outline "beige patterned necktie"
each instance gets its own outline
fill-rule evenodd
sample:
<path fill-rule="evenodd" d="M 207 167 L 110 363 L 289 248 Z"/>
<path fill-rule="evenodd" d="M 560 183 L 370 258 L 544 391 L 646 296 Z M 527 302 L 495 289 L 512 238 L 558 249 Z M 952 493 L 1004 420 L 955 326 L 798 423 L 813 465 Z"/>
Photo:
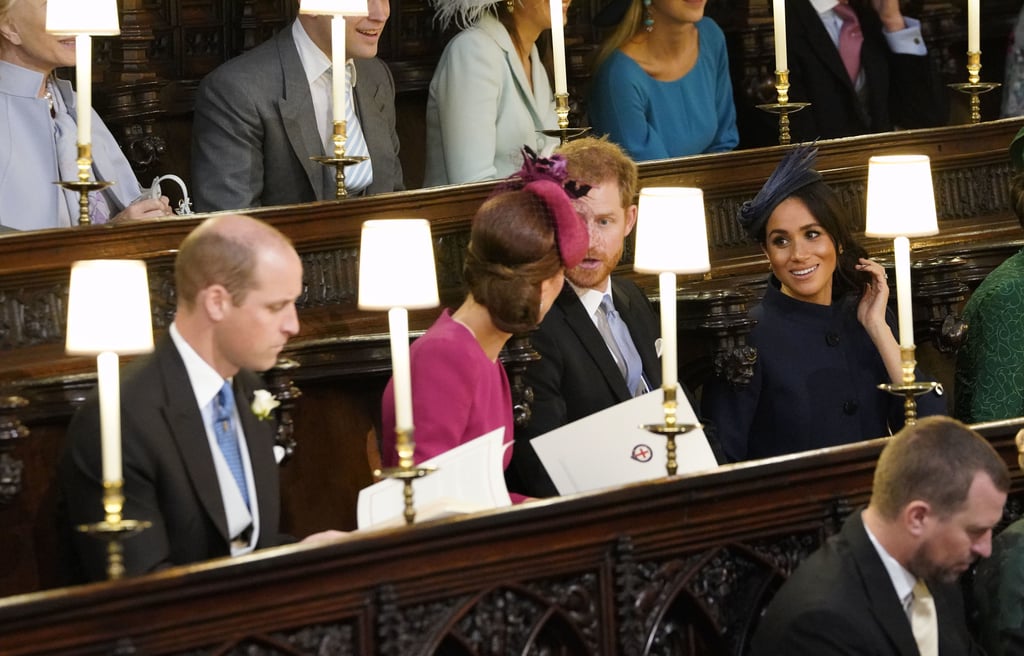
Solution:
<path fill-rule="evenodd" d="M 919 579 L 913 589 L 909 611 L 912 631 L 921 656 L 938 656 L 938 629 L 935 603 L 934 599 L 923 580 Z"/>

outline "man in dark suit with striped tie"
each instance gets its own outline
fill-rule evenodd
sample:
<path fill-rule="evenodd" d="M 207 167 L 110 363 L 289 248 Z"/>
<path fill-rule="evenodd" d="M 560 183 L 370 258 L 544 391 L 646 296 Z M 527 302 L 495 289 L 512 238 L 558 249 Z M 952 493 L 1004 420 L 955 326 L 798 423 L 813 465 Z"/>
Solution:
<path fill-rule="evenodd" d="M 178 307 L 174 321 L 152 355 L 133 362 L 122 375 L 121 396 L 125 518 L 152 522 L 150 527 L 123 543 L 126 574 L 132 575 L 221 556 L 233 556 L 295 540 L 279 532 L 279 478 L 273 450 L 275 425 L 258 393 L 263 384 L 255 373 L 272 367 L 285 343 L 300 330 L 294 302 L 302 292 L 302 262 L 286 237 L 267 223 L 239 215 L 223 215 L 206 220 L 183 241 L 174 264 Z M 66 450 L 59 464 L 63 527 L 71 535 L 77 579 L 98 580 L 106 577 L 106 544 L 72 528 L 103 519 L 99 405 L 94 393 L 73 417 L 68 429 Z M 336 531 L 313 537 L 334 537 Z"/>

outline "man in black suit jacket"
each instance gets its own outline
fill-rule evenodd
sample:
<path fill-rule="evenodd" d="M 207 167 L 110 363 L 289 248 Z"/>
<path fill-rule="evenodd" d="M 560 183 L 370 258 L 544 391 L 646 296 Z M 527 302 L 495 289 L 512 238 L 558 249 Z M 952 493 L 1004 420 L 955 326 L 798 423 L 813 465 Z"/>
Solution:
<path fill-rule="evenodd" d="M 891 439 L 879 457 L 869 506 L 849 516 L 841 531 L 801 564 L 772 600 L 754 637 L 752 655 L 870 655 L 915 656 L 922 652 L 910 618 L 924 594 L 914 587 L 924 581 L 934 600 L 938 648 L 931 656 L 959 656 L 980 653 L 967 631 L 962 596 L 957 580 L 977 557 L 987 557 L 991 551 L 992 529 L 1001 518 L 1010 480 L 1005 463 L 984 438 L 954 419 L 934 415 L 907 427 Z"/>
<path fill-rule="evenodd" d="M 558 493 L 529 443 L 529 439 L 633 397 L 635 390 L 630 390 L 592 316 L 602 294 L 610 292 L 615 307 L 626 324 L 643 365 L 645 389 L 654 389 L 661 386 L 660 366 L 655 343 L 659 335 L 659 323 L 645 295 L 634 283 L 610 276 L 622 257 L 625 239 L 635 225 L 638 211 L 634 202 L 638 181 L 636 165 L 618 146 L 606 140 L 589 137 L 570 142 L 556 151 L 567 159 L 569 178 L 591 187 L 583 200 L 590 239 L 587 257 L 579 266 L 565 272 L 568 281 L 538 329 L 530 335 L 532 345 L 541 357 L 527 367 L 525 382 L 534 390 L 528 425 L 516 428 L 514 454 L 506 473 L 510 490 L 531 496 L 553 496 Z M 592 296 L 590 308 L 580 299 Z"/>
<path fill-rule="evenodd" d="M 265 43 L 217 68 L 204 79 L 197 93 L 192 132 L 192 182 L 197 211 L 233 210 L 262 206 L 300 203 L 335 199 L 335 170 L 309 158 L 325 154 L 325 141 L 329 141 L 331 118 L 324 105 L 324 125 L 318 130 L 318 117 L 314 107 L 313 88 L 325 104 L 330 98 L 330 85 L 303 66 L 315 67 L 322 56 L 331 54 L 331 16 L 302 15 Z M 376 55 L 378 41 L 390 12 L 388 0 L 370 0 L 368 17 L 346 19 L 346 55 L 355 66 L 353 100 L 373 169 L 373 182 L 359 194 L 376 194 L 404 189 L 396 126 L 394 81 L 388 68 Z M 309 53 L 307 63 L 302 59 L 296 37 L 297 29 Z"/>
<path fill-rule="evenodd" d="M 302 263 L 285 236 L 262 221 L 234 214 L 207 219 L 183 241 L 175 261 L 177 313 L 168 335 L 159 342 L 153 354 L 132 364 L 122 377 L 121 393 L 125 518 L 152 522 L 152 526 L 124 542 L 125 572 L 129 575 L 295 541 L 279 532 L 279 481 L 273 449 L 274 426 L 253 403 L 255 391 L 263 386 L 254 372 L 273 367 L 284 344 L 300 330 L 294 302 L 302 292 Z M 67 529 L 103 520 L 99 407 L 94 393 L 72 419 L 58 472 Z M 212 426 L 214 399 L 226 380 L 232 384 L 248 505 L 219 448 Z M 99 580 L 106 576 L 106 545 L 96 538 L 75 532 L 72 538 L 78 579 Z M 333 537 L 337 532 L 326 532 L 315 537 Z"/>
<path fill-rule="evenodd" d="M 841 20 L 834 12 L 835 0 L 794 0 L 786 2 L 787 46 L 790 74 L 790 102 L 811 102 L 809 107 L 790 115 L 793 141 L 811 141 L 902 129 L 942 126 L 948 121 L 948 91 L 931 67 L 918 20 L 902 16 L 898 0 L 851 0 L 849 5 L 857 15 L 863 37 L 860 60 L 861 72 L 856 82 L 851 80 L 840 56 L 837 43 L 825 25 L 831 23 L 837 39 Z M 775 116 L 748 106 L 742 113 L 741 143 L 746 147 L 777 144 L 778 124 Z"/>

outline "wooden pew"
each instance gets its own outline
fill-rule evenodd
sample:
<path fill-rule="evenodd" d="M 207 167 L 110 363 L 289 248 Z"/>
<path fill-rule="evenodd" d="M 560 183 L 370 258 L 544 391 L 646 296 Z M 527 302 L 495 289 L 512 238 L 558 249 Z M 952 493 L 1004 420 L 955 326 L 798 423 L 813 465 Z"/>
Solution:
<path fill-rule="evenodd" d="M 356 492 L 370 482 L 374 443 L 368 436 L 378 419 L 380 394 L 390 371 L 386 314 L 359 311 L 356 306 L 359 229 L 364 219 L 411 216 L 431 219 L 442 302 L 452 304 L 461 300 L 461 268 L 471 214 L 493 189 L 490 183 L 257 211 L 292 238 L 305 265 L 305 293 L 299 302 L 302 331 L 284 353 L 300 366 L 283 373 L 277 387 L 288 390 L 290 377 L 303 392 L 293 405 L 295 456 L 281 468 L 285 528 L 299 537 L 326 528 L 354 528 Z M 155 329 L 163 333 L 174 315 L 173 256 L 178 243 L 203 217 L 0 236 L 0 417 L 0 554 L 0 596 L 45 589 L 60 583 L 55 577 L 54 472 L 68 418 L 94 381 L 95 361 L 62 355 L 69 266 L 73 260 L 106 257 L 145 259 L 149 269 Z M 822 143 L 818 167 L 854 208 L 863 207 L 868 156 L 879 153 L 918 152 L 932 156 L 941 234 L 915 242 L 915 258 L 962 257 L 962 266 L 936 265 L 939 291 L 951 285 L 976 285 L 984 274 L 1020 247 L 1021 231 L 1009 208 L 1007 188 L 1010 170 L 1005 147 L 1024 121 L 1018 119 L 960 127 L 853 138 Z M 708 374 L 705 364 L 722 344 L 742 333 L 741 312 L 728 315 L 714 295 L 726 290 L 754 291 L 766 274 L 763 254 L 743 237 L 733 219 L 740 204 L 754 194 L 785 151 L 775 148 L 642 164 L 642 184 L 701 186 L 706 197 L 712 269 L 707 276 L 681 280 L 681 371 L 698 378 Z M 956 312 L 948 298 L 920 297 L 916 301 L 929 312 Z M 656 279 L 631 273 L 632 247 L 619 270 L 653 292 Z M 935 323 L 929 313 L 919 311 L 919 344 L 925 344 Z M 412 328 L 424 330 L 438 313 L 433 310 L 412 313 Z M 891 253 L 891 242 L 868 241 L 869 251 L 884 258 Z M 12 394 L 29 400 L 27 408 L 4 399 Z M 25 437 L 11 417 L 18 417 L 32 432 Z M 969 272 L 961 283 L 958 270 Z"/>
<path fill-rule="evenodd" d="M 291 546 L 125 580 L 0 599 L 0 632 L 4 654 L 282 654 L 481 655 L 502 653 L 732 655 L 743 655 L 763 609 L 788 574 L 869 497 L 873 469 L 885 438 L 806 454 L 724 467 L 712 473 L 672 478 L 470 516 L 363 534 L 323 546 Z M 1013 438 L 1024 419 L 989 425 L 982 430 L 1015 471 L 1006 522 L 1020 517 L 1024 489 Z"/>

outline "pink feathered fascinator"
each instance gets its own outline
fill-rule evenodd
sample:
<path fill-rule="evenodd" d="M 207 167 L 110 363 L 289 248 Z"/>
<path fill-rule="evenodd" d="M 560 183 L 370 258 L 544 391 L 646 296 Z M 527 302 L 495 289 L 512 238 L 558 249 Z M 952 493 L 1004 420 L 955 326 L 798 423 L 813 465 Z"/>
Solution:
<path fill-rule="evenodd" d="M 588 250 L 589 240 L 586 225 L 573 206 L 573 201 L 586 195 L 591 188 L 587 185 L 579 185 L 568 177 L 566 162 L 563 156 L 554 154 L 551 158 L 540 157 L 527 146 L 523 146 L 524 162 L 522 168 L 499 185 L 495 192 L 524 189 L 542 199 L 553 217 L 557 245 L 561 261 L 566 268 L 573 268 L 582 262 Z"/>

